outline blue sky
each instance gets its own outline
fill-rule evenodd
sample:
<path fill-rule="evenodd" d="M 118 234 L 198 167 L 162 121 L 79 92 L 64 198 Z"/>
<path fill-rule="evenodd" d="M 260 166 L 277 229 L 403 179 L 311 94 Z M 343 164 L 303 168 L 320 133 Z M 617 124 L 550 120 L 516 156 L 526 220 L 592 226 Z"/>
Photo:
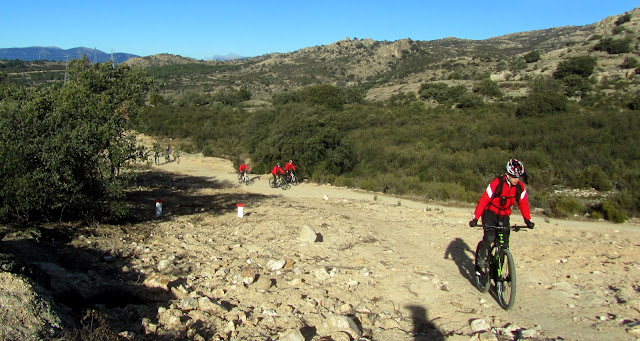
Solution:
<path fill-rule="evenodd" d="M 248 57 L 277 52 L 286 53 L 307 47 L 330 44 L 348 37 L 353 38 L 395 41 L 399 39 L 432 40 L 451 36 L 468 39 L 484 39 L 510 33 L 570 25 L 577 26 L 591 24 L 613 15 L 619 15 L 640 6 L 637 0 L 603 0 L 467 1 L 430 1 L 381 0 L 357 1 L 342 0 L 306 1 L 216 1 L 169 1 L 157 0 L 69 1 L 33 0 L 4 2 L 0 11 L 0 48 L 40 46 L 54 46 L 66 49 L 77 47 L 95 48 L 105 52 L 124 52 L 144 56 L 162 53 L 168 53 L 199 59 L 209 59 L 217 55 L 235 54 Z"/>

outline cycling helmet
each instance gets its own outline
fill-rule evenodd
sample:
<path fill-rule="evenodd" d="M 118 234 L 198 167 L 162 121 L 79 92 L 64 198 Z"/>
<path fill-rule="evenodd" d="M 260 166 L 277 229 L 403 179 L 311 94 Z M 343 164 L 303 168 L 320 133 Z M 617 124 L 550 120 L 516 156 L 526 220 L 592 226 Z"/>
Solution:
<path fill-rule="evenodd" d="M 275 164 L 278 166 L 280 166 L 280 163 Z"/>
<path fill-rule="evenodd" d="M 511 176 L 515 178 L 518 178 L 524 174 L 525 170 L 524 166 L 520 160 L 516 159 L 510 159 L 507 163 L 506 167 L 507 173 Z"/>

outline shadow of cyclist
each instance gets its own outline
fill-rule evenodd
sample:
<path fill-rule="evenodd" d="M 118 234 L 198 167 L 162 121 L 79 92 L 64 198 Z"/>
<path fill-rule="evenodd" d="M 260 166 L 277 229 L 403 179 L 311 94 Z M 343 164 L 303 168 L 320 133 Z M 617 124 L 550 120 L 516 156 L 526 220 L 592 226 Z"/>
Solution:
<path fill-rule="evenodd" d="M 404 307 L 409 310 L 411 313 L 413 324 L 413 331 L 414 341 L 444 341 L 445 339 L 443 334 L 432 322 L 428 320 L 427 316 L 427 312 L 425 308 L 421 306 L 415 305 L 409 305 Z"/>
<path fill-rule="evenodd" d="M 473 256 L 475 252 L 460 238 L 457 238 L 450 243 L 445 252 L 444 258 L 447 259 L 450 257 L 456 264 L 458 268 L 461 275 L 468 280 L 472 284 L 474 284 L 474 260 L 466 253 L 468 252 Z"/>

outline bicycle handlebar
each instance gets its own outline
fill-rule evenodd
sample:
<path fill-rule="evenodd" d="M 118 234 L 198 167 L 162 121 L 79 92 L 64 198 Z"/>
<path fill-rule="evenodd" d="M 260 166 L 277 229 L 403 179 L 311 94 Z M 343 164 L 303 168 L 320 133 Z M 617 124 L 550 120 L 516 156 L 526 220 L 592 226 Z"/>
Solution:
<path fill-rule="evenodd" d="M 479 227 L 482 227 L 483 229 L 492 230 L 508 230 L 519 231 L 522 229 L 532 229 L 525 225 L 523 227 L 522 225 L 502 226 L 481 225 L 480 225 Z"/>

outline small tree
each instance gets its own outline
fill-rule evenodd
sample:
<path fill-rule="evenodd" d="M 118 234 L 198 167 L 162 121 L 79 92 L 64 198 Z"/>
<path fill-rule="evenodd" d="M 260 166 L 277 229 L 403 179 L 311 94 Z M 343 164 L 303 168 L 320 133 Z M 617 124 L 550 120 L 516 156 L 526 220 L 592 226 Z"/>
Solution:
<path fill-rule="evenodd" d="M 631 38 L 615 39 L 609 37 L 604 39 L 599 43 L 594 46 L 594 51 L 605 51 L 610 54 L 615 54 L 628 53 L 632 51 Z"/>
<path fill-rule="evenodd" d="M 143 105 L 153 81 L 141 71 L 121 64 L 114 68 L 111 63 L 93 64 L 86 57 L 70 62 L 68 69 L 69 80 L 61 88 L 21 89 L 11 92 L 10 96 L 0 98 L 0 157 L 3 161 L 0 165 L 0 221 L 27 222 L 75 217 L 86 218 L 102 216 L 119 216 L 125 213 L 125 206 L 121 199 L 126 181 L 126 170 L 131 163 L 145 155 L 128 132 L 136 127 L 139 110 Z"/>
<path fill-rule="evenodd" d="M 493 97 L 502 97 L 503 94 L 499 87 L 497 83 L 489 79 L 485 79 L 480 82 L 476 83 L 473 88 L 473 92 L 477 93 L 484 96 Z"/>
<path fill-rule="evenodd" d="M 596 58 L 589 56 L 579 56 L 560 62 L 556 70 L 553 75 L 555 79 L 562 79 L 568 76 L 573 75 L 577 75 L 585 78 L 591 76 L 597 64 Z"/>
<path fill-rule="evenodd" d="M 538 61 L 541 59 L 541 55 L 539 51 L 535 50 L 524 55 L 524 61 L 527 63 L 533 63 Z"/>

